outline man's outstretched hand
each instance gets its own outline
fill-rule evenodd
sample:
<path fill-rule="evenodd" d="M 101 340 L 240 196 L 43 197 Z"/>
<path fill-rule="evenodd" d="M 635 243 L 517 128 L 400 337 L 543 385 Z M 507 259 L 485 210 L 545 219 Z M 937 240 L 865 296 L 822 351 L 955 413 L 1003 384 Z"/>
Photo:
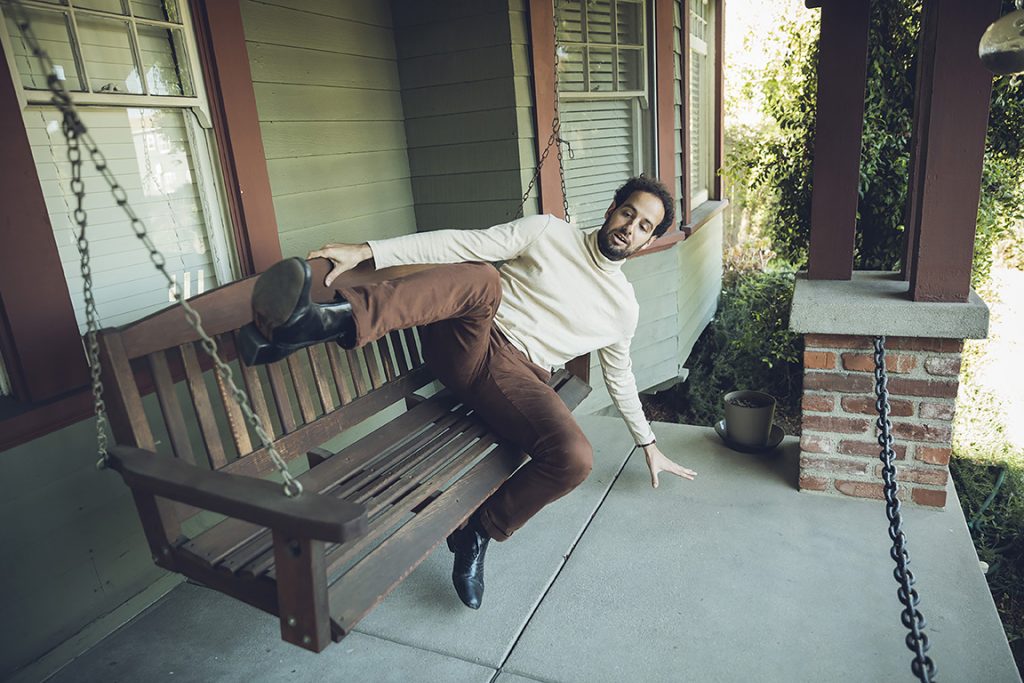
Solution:
<path fill-rule="evenodd" d="M 325 279 L 325 286 L 329 286 L 338 276 L 372 257 L 372 251 L 367 243 L 361 244 L 328 244 L 318 250 L 311 251 L 307 256 L 307 261 L 316 258 L 325 258 L 331 262 L 332 268 Z"/>
<path fill-rule="evenodd" d="M 697 473 L 674 462 L 662 453 L 655 443 L 644 447 L 646 461 L 650 471 L 652 487 L 657 488 L 659 484 L 659 473 L 666 472 L 676 475 L 685 479 L 692 480 L 696 477 Z"/>

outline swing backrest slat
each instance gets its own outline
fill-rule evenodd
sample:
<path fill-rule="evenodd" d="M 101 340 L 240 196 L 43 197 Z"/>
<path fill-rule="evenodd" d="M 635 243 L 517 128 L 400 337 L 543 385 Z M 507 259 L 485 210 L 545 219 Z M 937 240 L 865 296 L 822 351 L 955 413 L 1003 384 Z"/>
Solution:
<path fill-rule="evenodd" d="M 287 363 L 283 360 L 267 365 L 265 370 L 267 374 L 275 407 L 282 426 L 281 435 L 295 431 L 297 424 L 289 394 L 284 377 L 284 368 Z"/>
<path fill-rule="evenodd" d="M 162 411 L 173 450 L 182 459 L 193 464 L 197 462 L 188 433 L 184 415 L 176 394 L 170 368 L 167 359 L 166 353 L 162 351 L 156 351 L 148 355 L 149 365 L 152 375 L 159 404 Z"/>
<path fill-rule="evenodd" d="M 275 435 L 274 424 L 271 419 L 265 396 L 263 384 L 255 368 L 240 363 L 239 367 L 245 387 L 245 391 L 249 398 L 252 407 L 268 434 Z"/>
<path fill-rule="evenodd" d="M 227 463 L 227 456 L 214 413 L 214 405 L 207 387 L 205 376 L 192 342 L 188 342 L 178 347 L 183 360 L 187 384 L 203 441 L 211 469 L 219 469 Z"/>
<path fill-rule="evenodd" d="M 335 405 L 330 384 L 331 377 L 325 347 L 321 345 L 309 348 L 310 365 L 321 408 L 325 414 L 334 410 Z"/>
<path fill-rule="evenodd" d="M 308 361 L 308 356 L 304 351 L 290 355 L 286 360 L 286 365 L 291 383 L 297 398 L 303 423 L 309 423 L 316 419 L 317 415 L 313 405 L 308 383 L 304 375 L 303 361 Z"/>

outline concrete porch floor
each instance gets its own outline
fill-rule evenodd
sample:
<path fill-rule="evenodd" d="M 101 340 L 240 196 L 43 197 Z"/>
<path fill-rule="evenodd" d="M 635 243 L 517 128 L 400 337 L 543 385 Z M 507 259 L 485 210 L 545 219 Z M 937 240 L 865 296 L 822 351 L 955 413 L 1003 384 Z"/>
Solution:
<path fill-rule="evenodd" d="M 205 588 L 184 584 L 56 674 L 50 681 L 357 681 L 511 683 L 535 681 L 911 681 L 910 654 L 905 645 L 882 502 L 831 498 L 796 491 L 798 443 L 791 437 L 771 456 L 743 455 L 724 448 L 712 429 L 664 424 L 654 426 L 664 451 L 700 473 L 694 483 L 663 476 L 660 489 L 652 491 L 642 454 L 630 456 L 630 438 L 617 417 L 579 418 L 596 451 L 595 471 L 581 488 L 549 507 L 506 544 L 492 544 L 487 557 L 487 593 L 477 613 L 461 606 L 450 584 L 451 556 L 443 544 L 345 640 L 317 656 L 280 642 L 276 619 Z M 904 527 L 939 680 L 995 683 L 1020 681 L 955 495 L 946 512 L 904 506 Z"/>

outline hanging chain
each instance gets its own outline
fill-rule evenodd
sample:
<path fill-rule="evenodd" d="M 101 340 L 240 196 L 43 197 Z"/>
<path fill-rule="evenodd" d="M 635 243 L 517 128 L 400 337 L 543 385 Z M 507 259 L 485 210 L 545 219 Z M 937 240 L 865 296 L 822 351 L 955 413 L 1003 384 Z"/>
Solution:
<path fill-rule="evenodd" d="M 560 58 L 557 36 L 558 27 L 557 22 L 557 10 L 554 10 L 552 20 L 554 35 L 553 85 L 554 95 L 554 113 L 550 135 L 545 147 L 538 161 L 534 174 L 529 182 L 516 212 L 513 218 L 519 218 L 523 216 L 525 204 L 528 198 L 540 176 L 543 165 L 553 147 L 557 145 L 557 156 L 565 222 L 571 222 L 567 193 L 562 145 L 566 146 L 568 155 L 570 160 L 574 159 L 574 153 L 569 141 L 561 137 L 561 126 L 559 102 L 560 93 L 558 81 Z"/>
<path fill-rule="evenodd" d="M 883 464 L 882 468 L 887 517 L 890 523 L 889 534 L 893 544 L 890 555 L 896 564 L 894 577 L 899 586 L 897 593 L 900 602 L 905 608 L 901 614 L 901 622 L 910 631 L 905 640 L 907 647 L 915 654 L 911 667 L 913 673 L 924 683 L 934 681 L 935 665 L 927 654 L 929 647 L 928 637 L 924 632 L 926 625 L 925 620 L 918 608 L 919 600 L 912 571 L 908 567 L 910 561 L 902 528 L 901 505 L 897 495 L 899 489 L 896 479 L 891 422 L 889 418 L 890 408 L 888 396 L 885 360 L 884 335 L 874 339 L 876 407 L 879 416 L 876 424 L 879 432 L 878 443 L 881 448 L 880 459 Z"/>
<path fill-rule="evenodd" d="M 107 422 L 97 338 L 98 324 L 90 264 L 89 245 L 86 234 L 87 216 L 83 206 L 85 194 L 81 173 L 83 143 L 94 166 L 108 184 L 115 202 L 124 211 L 136 236 L 144 245 L 154 266 L 163 276 L 177 301 L 185 311 L 187 321 L 200 338 L 202 347 L 215 364 L 215 370 L 225 383 L 282 477 L 284 493 L 289 497 L 301 495 L 303 485 L 290 474 L 284 460 L 273 444 L 260 419 L 254 412 L 245 393 L 234 382 L 231 368 L 220 358 L 217 344 L 203 328 L 199 314 L 186 300 L 166 268 L 166 259 L 155 245 L 144 224 L 129 203 L 127 193 L 117 180 L 81 118 L 64 84 L 55 74 L 53 62 L 46 51 L 42 48 L 30 25 L 24 8 L 19 0 L 11 0 L 17 24 L 30 48 L 47 75 L 47 83 L 52 96 L 52 102 L 63 115 L 62 129 L 68 144 L 68 157 L 72 170 L 71 189 L 76 199 L 73 219 L 77 228 L 77 245 L 80 256 L 87 324 L 87 352 L 90 369 L 97 428 L 98 467 L 105 467 L 109 459 L 105 426 Z"/>

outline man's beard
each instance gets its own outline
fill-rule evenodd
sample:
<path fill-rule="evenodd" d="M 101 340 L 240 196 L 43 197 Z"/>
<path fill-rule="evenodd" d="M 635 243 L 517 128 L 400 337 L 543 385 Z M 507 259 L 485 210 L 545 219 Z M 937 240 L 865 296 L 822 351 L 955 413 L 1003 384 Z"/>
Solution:
<path fill-rule="evenodd" d="M 614 241 L 614 235 L 623 231 L 610 231 L 606 230 L 608 223 L 610 219 L 606 219 L 598 233 L 598 237 L 597 241 L 600 252 L 607 258 L 612 261 L 620 261 L 625 259 L 632 255 L 636 250 L 630 248 L 631 244 L 623 246 Z"/>

